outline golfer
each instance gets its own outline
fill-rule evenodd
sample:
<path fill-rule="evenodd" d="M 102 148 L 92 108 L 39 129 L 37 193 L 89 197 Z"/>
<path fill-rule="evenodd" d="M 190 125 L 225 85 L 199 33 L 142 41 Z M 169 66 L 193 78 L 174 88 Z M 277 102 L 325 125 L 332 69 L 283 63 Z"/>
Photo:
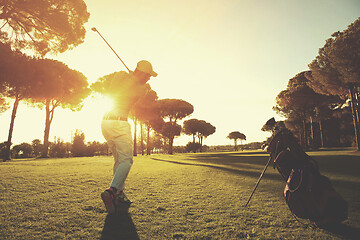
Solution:
<path fill-rule="evenodd" d="M 148 92 L 149 87 L 146 83 L 149 81 L 151 76 L 156 77 L 157 73 L 153 71 L 151 63 L 145 60 L 142 60 L 137 63 L 136 69 L 132 72 L 128 73 L 124 71 L 117 72 L 111 77 L 108 88 L 111 96 L 114 100 L 114 106 L 112 110 L 104 115 L 101 125 L 102 133 L 108 144 L 108 145 L 112 152 L 114 158 L 113 175 L 113 179 L 110 185 L 110 188 L 104 191 L 101 196 L 108 213 L 115 213 L 116 207 L 120 204 L 131 204 L 131 201 L 125 196 L 124 189 L 125 182 L 133 162 L 133 143 L 130 125 L 128 122 L 128 114 L 136 102 Z"/>

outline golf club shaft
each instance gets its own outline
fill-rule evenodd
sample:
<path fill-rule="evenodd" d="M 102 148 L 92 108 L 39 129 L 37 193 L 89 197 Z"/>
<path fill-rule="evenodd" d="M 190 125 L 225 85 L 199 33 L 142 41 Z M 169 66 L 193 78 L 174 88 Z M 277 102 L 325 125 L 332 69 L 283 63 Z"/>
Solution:
<path fill-rule="evenodd" d="M 119 56 L 115 51 L 105 39 L 96 28 L 92 28 L 92 30 L 98 33 L 99 35 L 105 42 L 110 48 L 119 59 L 123 64 L 130 73 L 130 70 L 129 69 Z"/>
<path fill-rule="evenodd" d="M 271 160 L 273 159 L 270 157 L 264 169 L 257 182 L 252 193 L 249 198 L 245 206 L 246 208 L 249 203 L 252 197 L 260 182 L 266 170 L 269 165 Z"/>

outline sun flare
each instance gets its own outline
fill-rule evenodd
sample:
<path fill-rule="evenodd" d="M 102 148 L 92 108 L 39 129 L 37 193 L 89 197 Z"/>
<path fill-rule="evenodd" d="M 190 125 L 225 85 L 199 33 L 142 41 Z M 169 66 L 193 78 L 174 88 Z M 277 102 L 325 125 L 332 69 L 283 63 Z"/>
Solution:
<path fill-rule="evenodd" d="M 101 131 L 100 125 L 104 114 L 112 109 L 114 103 L 112 99 L 110 98 L 99 95 L 95 95 L 97 96 L 87 98 L 84 102 L 83 108 L 78 112 L 73 112 L 63 109 L 59 109 L 58 118 L 54 119 L 55 120 L 54 124 L 57 128 L 51 131 L 51 135 L 59 136 L 62 134 L 67 133 L 64 135 L 73 137 L 74 132 L 78 129 L 85 133 L 86 141 L 90 141 L 94 139 L 98 139 L 100 141 L 104 141 Z M 58 129 L 61 129 L 59 133 Z M 66 138 L 65 141 L 69 141 Z"/>
<path fill-rule="evenodd" d="M 89 103 L 89 109 L 95 113 L 95 112 L 100 114 L 101 112 L 101 116 L 105 113 L 113 109 L 114 105 L 114 101 L 112 98 L 105 96 L 99 96 Z"/>

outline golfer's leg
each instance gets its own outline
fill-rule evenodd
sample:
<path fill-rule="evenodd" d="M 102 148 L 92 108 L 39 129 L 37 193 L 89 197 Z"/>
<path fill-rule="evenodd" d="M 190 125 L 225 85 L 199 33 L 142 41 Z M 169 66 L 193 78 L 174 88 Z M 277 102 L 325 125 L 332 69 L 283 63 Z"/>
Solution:
<path fill-rule="evenodd" d="M 114 175 L 113 180 L 111 184 L 111 187 L 113 187 L 120 191 L 124 191 L 125 181 L 129 173 L 132 163 L 128 160 L 125 161 L 121 162 L 118 166 Z"/>
<path fill-rule="evenodd" d="M 114 143 L 116 147 L 117 157 L 118 157 L 116 161 L 114 162 L 118 162 L 118 164 L 114 174 L 113 181 L 111 184 L 111 187 L 114 187 L 120 191 L 122 191 L 124 188 L 125 181 L 127 177 L 133 162 L 132 149 L 132 143 L 131 132 L 129 131 L 124 135 L 116 139 L 114 139 Z"/>
<path fill-rule="evenodd" d="M 119 154 L 116 148 L 116 145 L 112 140 L 110 145 L 108 141 L 108 145 L 112 152 L 114 159 L 113 171 L 113 175 L 115 175 L 115 173 L 120 163 L 119 160 Z"/>

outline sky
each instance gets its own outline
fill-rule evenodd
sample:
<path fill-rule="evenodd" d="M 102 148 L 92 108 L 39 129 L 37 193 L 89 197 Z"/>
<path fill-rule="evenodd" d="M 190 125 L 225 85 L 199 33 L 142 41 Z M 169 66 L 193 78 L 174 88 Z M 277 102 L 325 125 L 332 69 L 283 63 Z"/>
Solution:
<path fill-rule="evenodd" d="M 308 70 L 308 65 L 317 55 L 319 50 L 332 33 L 344 30 L 360 16 L 360 0 L 184 0 L 180 1 L 174 0 L 85 0 L 91 18 L 85 26 L 87 31 L 84 43 L 73 49 L 61 54 L 45 56 L 64 62 L 71 68 L 82 72 L 91 84 L 104 75 L 126 69 L 96 32 L 91 31 L 91 27 L 96 27 L 130 69 L 134 69 L 138 61 L 144 59 L 150 61 L 158 75 L 149 82 L 153 90 L 157 92 L 159 99 L 170 98 L 185 100 L 194 106 L 194 113 L 183 120 L 195 118 L 209 122 L 216 127 L 216 132 L 204 140 L 205 145 L 233 145 L 233 141 L 226 138 L 231 131 L 238 131 L 245 134 L 248 140 L 244 143 L 265 141 L 269 134 L 260 129 L 269 118 L 283 119 L 272 110 L 277 94 L 286 88 L 289 79 L 301 72 Z M 110 106 L 109 102 L 97 95 L 85 100 L 83 109 L 78 112 L 56 108 L 50 132 L 50 142 L 59 137 L 66 142 L 70 142 L 75 130 L 79 129 L 85 133 L 86 141 L 106 141 L 102 136 L 100 126 L 102 115 Z M 45 122 L 45 110 L 36 109 L 20 104 L 16 118 L 12 143 L 17 144 L 43 138 Z M 0 115 L 0 140 L 7 141 L 11 113 L 11 109 Z M 193 139 L 185 135 L 174 139 L 174 145 L 184 145 Z"/>

